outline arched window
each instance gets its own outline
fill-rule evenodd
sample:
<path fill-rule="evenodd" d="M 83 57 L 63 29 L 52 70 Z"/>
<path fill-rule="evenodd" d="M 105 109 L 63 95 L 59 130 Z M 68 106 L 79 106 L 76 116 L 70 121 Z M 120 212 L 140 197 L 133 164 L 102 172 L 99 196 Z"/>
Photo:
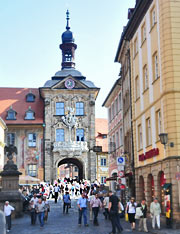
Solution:
<path fill-rule="evenodd" d="M 64 129 L 62 129 L 58 128 L 60 129 L 56 129 L 56 141 L 60 142 L 64 142 L 65 138 L 64 140 Z"/>
<path fill-rule="evenodd" d="M 26 96 L 26 102 L 35 102 L 35 96 L 32 92 L 31 94 L 31 90 Z"/>
<path fill-rule="evenodd" d="M 84 129 L 77 129 L 76 132 L 76 141 L 84 141 Z"/>
<path fill-rule="evenodd" d="M 26 112 L 25 116 L 25 120 L 34 120 L 35 118 L 35 114 L 33 110 L 32 111 L 31 106 L 29 106 L 29 108 Z"/>
<path fill-rule="evenodd" d="M 6 119 L 9 120 L 16 120 L 17 111 L 16 113 L 16 111 L 12 109 L 12 105 L 8 111 L 7 110 L 7 115 Z"/>

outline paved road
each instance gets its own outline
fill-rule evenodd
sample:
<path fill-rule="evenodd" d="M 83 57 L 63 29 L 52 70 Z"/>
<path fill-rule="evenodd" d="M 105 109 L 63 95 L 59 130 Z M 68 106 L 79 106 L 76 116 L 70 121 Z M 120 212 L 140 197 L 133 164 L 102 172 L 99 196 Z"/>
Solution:
<path fill-rule="evenodd" d="M 69 211 L 69 214 L 62 215 L 62 201 L 58 201 L 57 205 L 52 201 L 50 201 L 51 210 L 49 214 L 49 218 L 47 224 L 42 228 L 41 229 L 38 221 L 37 219 L 37 223 L 34 227 L 30 223 L 30 216 L 26 215 L 24 215 L 24 217 L 17 219 L 13 219 L 12 222 L 12 229 L 10 233 L 15 234 L 72 234 L 108 234 L 111 230 L 111 225 L 110 221 L 106 221 L 101 211 L 99 215 L 99 221 L 100 225 L 97 227 L 93 226 L 92 222 L 89 222 L 89 227 L 83 227 L 85 226 L 79 227 L 77 223 L 78 219 L 77 201 L 73 199 L 72 203 L 72 207 Z M 171 233 L 174 234 L 180 234 L 180 230 L 169 230 L 164 228 L 160 229 L 162 230 L 152 231 L 149 226 L 150 233 L 167 234 Z M 124 229 L 123 234 L 128 234 L 132 233 L 135 234 L 139 234 L 143 232 L 134 231 L 132 232 L 130 228 L 130 224 L 126 222 L 123 220 L 121 220 L 122 225 Z"/>

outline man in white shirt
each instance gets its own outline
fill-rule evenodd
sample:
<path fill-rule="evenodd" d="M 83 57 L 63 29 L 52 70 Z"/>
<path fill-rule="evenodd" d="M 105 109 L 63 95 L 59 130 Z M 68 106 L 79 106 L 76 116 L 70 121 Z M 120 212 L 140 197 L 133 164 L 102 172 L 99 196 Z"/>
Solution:
<path fill-rule="evenodd" d="M 33 201 L 35 206 L 37 205 L 38 201 L 37 194 L 35 192 L 33 196 L 30 201 L 30 202 Z"/>
<path fill-rule="evenodd" d="M 8 233 L 11 229 L 11 215 L 12 211 L 16 210 L 14 208 L 14 206 L 13 208 L 10 204 L 9 206 L 9 201 L 6 201 L 4 207 L 4 212 L 6 219 L 6 223 L 8 227 L 7 231 Z"/>

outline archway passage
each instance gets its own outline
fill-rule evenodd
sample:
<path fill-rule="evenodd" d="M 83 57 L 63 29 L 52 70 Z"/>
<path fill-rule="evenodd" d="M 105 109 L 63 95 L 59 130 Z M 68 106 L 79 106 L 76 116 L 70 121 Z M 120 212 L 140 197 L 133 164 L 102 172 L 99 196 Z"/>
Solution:
<path fill-rule="evenodd" d="M 81 161 L 75 158 L 64 158 L 66 159 L 62 159 L 58 164 L 58 168 L 59 167 L 64 164 L 71 165 L 75 165 L 78 169 L 78 178 L 76 179 L 81 180 L 83 179 L 83 165 Z"/>

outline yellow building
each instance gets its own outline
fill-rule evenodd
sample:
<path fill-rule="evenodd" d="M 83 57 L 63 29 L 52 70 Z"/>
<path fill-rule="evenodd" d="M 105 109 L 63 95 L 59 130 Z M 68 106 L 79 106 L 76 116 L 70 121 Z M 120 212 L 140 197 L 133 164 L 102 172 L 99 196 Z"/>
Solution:
<path fill-rule="evenodd" d="M 127 40 L 129 41 L 131 69 L 132 116 L 133 126 L 134 155 L 136 182 L 136 198 L 139 202 L 145 196 L 148 206 L 155 195 L 158 198 L 162 206 L 162 213 L 168 217 L 173 218 L 174 222 L 180 219 L 180 213 L 179 209 L 180 203 L 180 184 L 178 181 L 180 178 L 180 85 L 179 80 L 180 72 L 179 68 L 180 62 L 180 16 L 179 12 L 180 6 L 180 1 L 166 0 L 140 0 L 136 2 L 135 9 L 130 12 L 129 21 L 122 35 L 117 54 L 121 49 L 123 41 Z M 168 133 L 168 141 L 166 147 L 161 144 L 159 136 L 162 133 Z"/>
<path fill-rule="evenodd" d="M 2 171 L 4 166 L 4 154 L 5 138 L 5 129 L 7 128 L 5 123 L 1 117 L 0 118 L 0 171 Z"/>

